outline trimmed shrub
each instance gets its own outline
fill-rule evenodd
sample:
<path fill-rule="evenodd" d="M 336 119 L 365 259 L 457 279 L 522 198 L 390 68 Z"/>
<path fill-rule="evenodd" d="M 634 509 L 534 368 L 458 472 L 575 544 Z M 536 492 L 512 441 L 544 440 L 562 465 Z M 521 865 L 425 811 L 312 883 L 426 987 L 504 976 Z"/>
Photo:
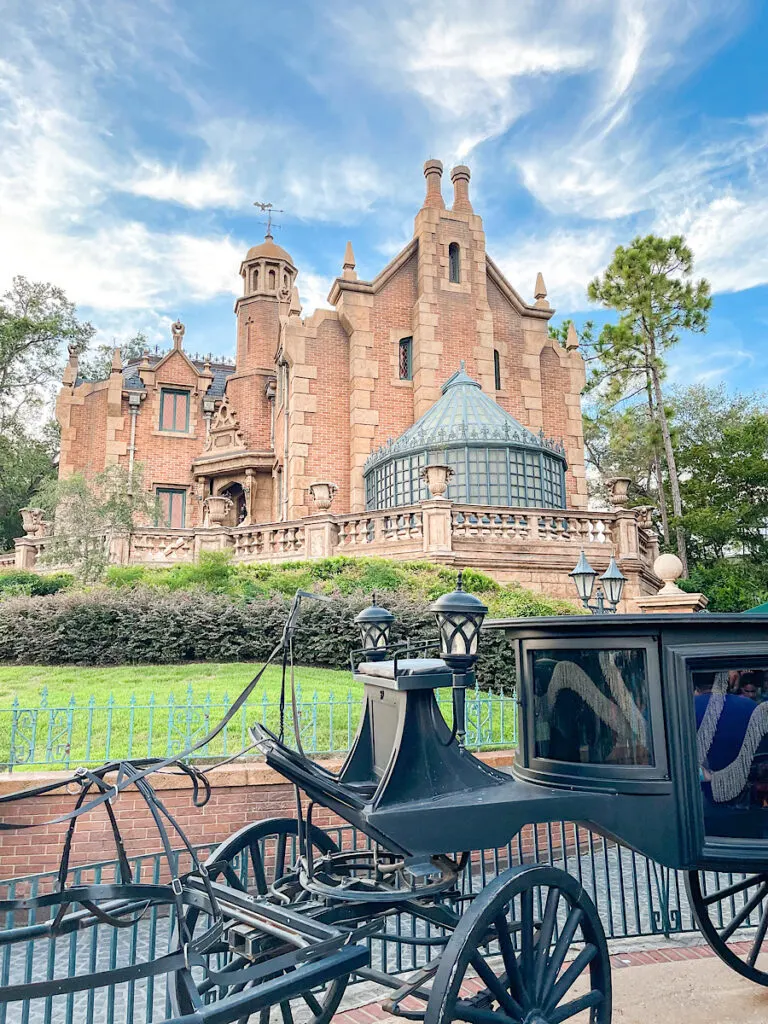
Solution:
<path fill-rule="evenodd" d="M 15 597 L 0 604 L 0 662 L 23 664 L 59 664 L 112 665 L 135 663 L 169 664 L 190 661 L 263 661 L 279 641 L 290 601 L 280 594 L 245 602 L 201 591 L 162 592 L 146 586 L 58 594 L 42 598 Z M 360 637 L 353 618 L 369 601 L 368 594 L 338 595 L 329 603 L 307 601 L 303 607 L 294 642 L 295 655 L 300 664 L 333 668 L 349 666 L 349 651 L 360 646 Z M 397 619 L 391 639 L 417 641 L 436 638 L 435 621 L 425 601 L 401 593 L 388 594 L 386 603 Z M 514 684 L 513 656 L 501 632 L 485 633 L 477 673 L 481 685 L 487 688 L 510 687 Z M 533 613 L 542 611 L 536 604 Z"/>
<path fill-rule="evenodd" d="M 0 570 L 0 600 L 6 594 L 11 595 L 26 594 L 30 596 L 42 596 L 54 594 L 72 587 L 76 579 L 71 573 L 59 572 L 46 575 L 20 569 Z"/>

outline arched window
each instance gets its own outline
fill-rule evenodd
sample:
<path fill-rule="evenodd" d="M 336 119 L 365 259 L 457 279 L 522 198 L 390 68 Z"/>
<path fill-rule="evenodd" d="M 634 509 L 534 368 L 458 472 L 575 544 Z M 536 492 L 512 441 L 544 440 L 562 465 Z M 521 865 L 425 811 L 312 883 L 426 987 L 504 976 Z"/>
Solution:
<path fill-rule="evenodd" d="M 494 348 L 494 371 L 495 387 L 496 391 L 501 390 L 501 381 L 500 358 L 499 351 Z"/>
<path fill-rule="evenodd" d="M 256 267 L 253 271 L 252 282 L 252 286 L 254 291 L 258 290 L 259 284 L 259 271 Z"/>
<path fill-rule="evenodd" d="M 452 283 L 460 283 L 460 248 L 457 242 L 452 242 L 449 246 L 449 281 Z"/>
<path fill-rule="evenodd" d="M 269 285 L 269 291 L 276 291 L 276 273 L 274 269 L 270 269 L 268 277 Z"/>

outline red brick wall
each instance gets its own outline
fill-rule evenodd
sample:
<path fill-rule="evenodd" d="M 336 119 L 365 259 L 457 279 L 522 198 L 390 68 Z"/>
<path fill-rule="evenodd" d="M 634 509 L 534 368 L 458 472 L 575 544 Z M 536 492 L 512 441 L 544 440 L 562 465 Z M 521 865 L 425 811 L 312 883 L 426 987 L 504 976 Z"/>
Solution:
<path fill-rule="evenodd" d="M 71 426 L 77 430 L 77 437 L 70 447 L 69 461 L 72 465 L 75 472 L 98 473 L 104 469 L 105 462 L 107 401 L 107 391 L 105 387 L 86 396 L 83 405 L 72 407 Z"/>
<path fill-rule="evenodd" d="M 375 351 L 379 374 L 371 400 L 371 407 L 378 412 L 379 417 L 373 444 L 374 449 L 389 439 L 398 437 L 414 422 L 413 389 L 411 382 L 400 382 L 398 374 L 398 340 L 413 334 L 413 310 L 417 297 L 417 259 L 414 254 L 374 297 L 373 326 Z"/>
<path fill-rule="evenodd" d="M 502 385 L 502 391 L 495 394 L 496 401 L 522 424 L 527 425 L 520 389 L 520 382 L 523 378 L 530 379 L 530 373 L 522 363 L 523 339 L 522 317 L 501 293 L 495 283 L 488 280 L 488 298 L 492 313 L 495 347 L 500 352 Z"/>
<path fill-rule="evenodd" d="M 334 482 L 339 488 L 334 500 L 334 510 L 348 510 L 350 501 L 350 429 L 349 406 L 350 379 L 348 338 L 340 322 L 329 318 L 322 321 L 318 328 L 316 341 L 307 341 L 307 361 L 318 367 L 318 377 L 309 381 L 310 394 L 317 397 L 317 411 L 305 413 L 305 422 L 312 427 L 312 441 L 306 463 L 306 475 L 313 480 Z"/>
<path fill-rule="evenodd" d="M 565 395 L 571 392 L 571 376 L 567 369 L 561 365 L 559 356 L 551 345 L 546 345 L 540 354 L 541 384 L 542 394 L 546 396 L 546 401 L 543 406 L 543 426 L 546 436 L 558 440 L 564 439 L 568 433 L 567 408 L 565 404 Z M 566 494 L 572 494 L 576 485 L 569 469 L 566 473 Z"/>

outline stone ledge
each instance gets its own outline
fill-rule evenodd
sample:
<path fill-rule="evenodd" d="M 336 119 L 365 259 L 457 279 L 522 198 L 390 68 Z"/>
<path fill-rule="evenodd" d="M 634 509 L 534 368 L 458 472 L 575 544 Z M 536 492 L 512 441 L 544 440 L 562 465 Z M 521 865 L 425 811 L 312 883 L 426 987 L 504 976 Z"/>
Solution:
<path fill-rule="evenodd" d="M 213 770 L 210 774 L 209 779 L 213 788 L 230 788 L 290 785 L 289 781 L 272 769 L 265 762 L 252 760 L 232 764 Z M 44 772 L 30 772 L 0 773 L 0 796 L 54 783 L 71 777 L 71 771 L 48 771 Z M 172 790 L 189 788 L 191 780 L 184 774 L 161 774 L 152 775 L 152 787 L 157 790 Z M 499 770 L 511 766 L 514 761 L 514 751 L 510 749 L 484 752 L 478 755 L 483 762 Z M 341 758 L 317 759 L 325 767 L 333 771 L 338 770 L 344 762 Z M 53 792 L 47 796 L 55 798 L 62 794 Z"/>

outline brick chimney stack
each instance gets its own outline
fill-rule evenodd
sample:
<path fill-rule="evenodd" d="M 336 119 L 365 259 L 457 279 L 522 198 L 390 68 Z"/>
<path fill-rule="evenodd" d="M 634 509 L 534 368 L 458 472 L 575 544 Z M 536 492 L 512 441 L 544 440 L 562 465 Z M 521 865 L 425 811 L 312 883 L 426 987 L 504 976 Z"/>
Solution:
<path fill-rule="evenodd" d="M 427 189 L 424 203 L 424 207 L 430 207 L 444 209 L 445 205 L 441 191 L 441 179 L 443 171 L 443 167 L 442 162 L 436 159 L 430 159 L 425 162 L 424 167 L 424 175 L 427 181 Z"/>
<path fill-rule="evenodd" d="M 473 209 L 469 199 L 469 191 L 470 169 L 465 165 L 458 165 L 451 171 L 451 177 L 454 187 L 454 200 L 452 209 L 457 212 L 467 212 L 472 213 Z"/>

